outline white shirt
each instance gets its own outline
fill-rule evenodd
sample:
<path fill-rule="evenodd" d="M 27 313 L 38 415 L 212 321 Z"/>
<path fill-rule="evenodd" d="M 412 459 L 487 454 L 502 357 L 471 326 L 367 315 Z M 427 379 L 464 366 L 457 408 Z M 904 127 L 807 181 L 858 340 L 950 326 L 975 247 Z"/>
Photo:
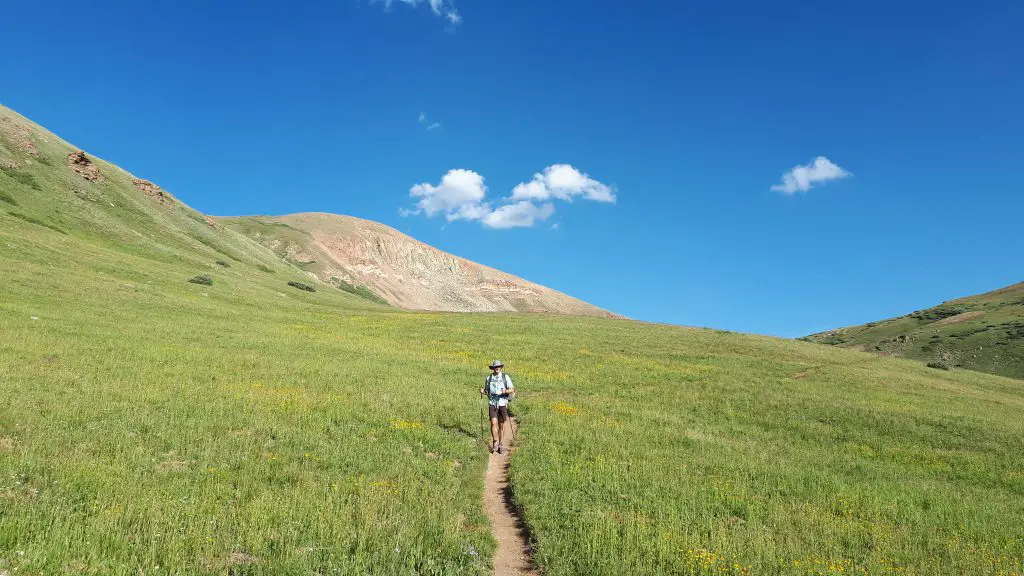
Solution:
<path fill-rule="evenodd" d="M 493 373 L 487 376 L 484 387 L 488 394 L 488 398 L 489 404 L 496 406 L 508 406 L 509 398 L 501 395 L 514 389 L 511 378 L 508 374 L 500 371 L 497 375 Z"/>

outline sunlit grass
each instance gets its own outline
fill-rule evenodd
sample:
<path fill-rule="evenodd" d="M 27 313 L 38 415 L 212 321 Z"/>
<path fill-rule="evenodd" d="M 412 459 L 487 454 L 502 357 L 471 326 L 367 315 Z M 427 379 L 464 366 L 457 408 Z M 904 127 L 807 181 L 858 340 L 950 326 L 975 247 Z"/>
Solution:
<path fill-rule="evenodd" d="M 0 574 L 487 574 L 494 545 L 481 504 L 487 454 L 481 438 L 479 387 L 490 359 L 504 359 L 520 393 L 512 406 L 522 424 L 510 471 L 514 492 L 535 540 L 536 559 L 549 575 L 696 574 L 1024 574 L 1024 391 L 1019 381 L 956 370 L 940 372 L 910 362 L 799 342 L 631 322 L 534 315 L 411 313 L 394 310 L 338 289 L 294 290 L 286 282 L 310 279 L 234 232 L 210 226 L 185 209 L 161 207 L 134 193 L 127 176 L 100 162 L 105 184 L 87 183 L 61 169 L 66 150 L 55 140 L 37 143 L 46 162 L 17 157 L 33 176 L 0 181 L 22 218 L 0 210 Z M 186 282 L 199 273 L 212 276 L 211 287 Z"/>
<path fill-rule="evenodd" d="M 475 393 L 489 356 L 504 356 L 521 394 L 515 405 L 524 425 L 512 468 L 513 486 L 537 541 L 537 559 L 552 574 L 650 574 L 1013 573 L 1024 556 L 1020 437 L 1023 396 L 1018 382 L 964 372 L 938 373 L 913 364 L 795 342 L 625 322 L 534 316 L 420 314 L 351 310 L 341 294 L 288 292 L 228 278 L 210 287 L 193 285 L 153 263 L 83 246 L 82 260 L 103 263 L 104 275 L 45 248 L 59 236 L 39 237 L 24 251 L 25 228 L 1 233 L 3 272 L 8 280 L 0 307 L 2 420 L 0 553 L 6 567 L 49 574 L 72 566 L 81 573 L 217 572 L 232 564 L 236 573 L 452 573 L 485 572 L 493 545 L 480 506 L 484 453 Z M 52 283 L 48 262 L 60 262 L 60 282 Z"/>

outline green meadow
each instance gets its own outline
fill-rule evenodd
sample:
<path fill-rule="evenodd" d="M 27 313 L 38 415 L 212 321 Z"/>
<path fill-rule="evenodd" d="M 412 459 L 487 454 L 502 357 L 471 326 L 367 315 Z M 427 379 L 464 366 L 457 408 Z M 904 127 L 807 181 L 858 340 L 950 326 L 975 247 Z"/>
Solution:
<path fill-rule="evenodd" d="M 487 459 L 476 392 L 492 357 L 503 358 L 520 392 L 512 407 L 522 424 L 510 471 L 514 496 L 531 533 L 536 562 L 546 575 L 684 574 L 936 574 L 1022 576 L 1024 563 L 1024 382 L 960 369 L 934 370 L 915 362 L 805 342 L 628 321 L 521 314 L 451 314 L 400 311 L 324 283 L 307 293 L 287 283 L 315 281 L 243 235 L 213 224 L 184 205 L 160 205 L 132 187 L 130 174 L 97 160 L 104 181 L 89 182 L 64 167 L 68 145 L 1 107 L 0 117 L 30 127 L 38 155 L 29 154 L 9 132 L 0 133 L 0 159 L 19 166 L 0 173 L 0 574 L 233 574 L 488 574 L 494 545 L 481 500 Z M 213 285 L 187 282 L 205 273 Z"/>

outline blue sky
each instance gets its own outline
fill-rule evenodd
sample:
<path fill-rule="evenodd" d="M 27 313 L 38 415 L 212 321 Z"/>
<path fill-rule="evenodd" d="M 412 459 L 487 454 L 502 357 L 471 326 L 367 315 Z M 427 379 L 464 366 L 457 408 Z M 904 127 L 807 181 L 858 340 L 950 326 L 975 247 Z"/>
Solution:
<path fill-rule="evenodd" d="M 333 211 L 383 222 L 434 246 L 541 283 L 637 319 L 791 336 L 887 317 L 1024 280 L 1024 105 L 1024 2 L 638 2 L 477 0 L 401 2 L 342 0 L 300 2 L 175 0 L 85 2 L 8 0 L 0 27 L 0 101 L 85 149 L 161 185 L 198 210 L 217 215 Z M 820 158 L 819 164 L 786 186 L 783 173 Z M 807 176 L 831 176 L 803 191 Z"/>

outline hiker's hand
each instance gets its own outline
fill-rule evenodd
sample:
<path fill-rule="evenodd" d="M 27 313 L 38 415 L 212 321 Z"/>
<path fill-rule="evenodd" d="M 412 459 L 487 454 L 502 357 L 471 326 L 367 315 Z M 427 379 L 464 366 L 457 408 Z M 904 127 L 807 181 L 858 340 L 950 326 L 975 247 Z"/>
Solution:
<path fill-rule="evenodd" d="M 480 395 L 484 395 L 485 394 L 485 390 L 486 389 L 482 388 L 480 390 Z"/>

